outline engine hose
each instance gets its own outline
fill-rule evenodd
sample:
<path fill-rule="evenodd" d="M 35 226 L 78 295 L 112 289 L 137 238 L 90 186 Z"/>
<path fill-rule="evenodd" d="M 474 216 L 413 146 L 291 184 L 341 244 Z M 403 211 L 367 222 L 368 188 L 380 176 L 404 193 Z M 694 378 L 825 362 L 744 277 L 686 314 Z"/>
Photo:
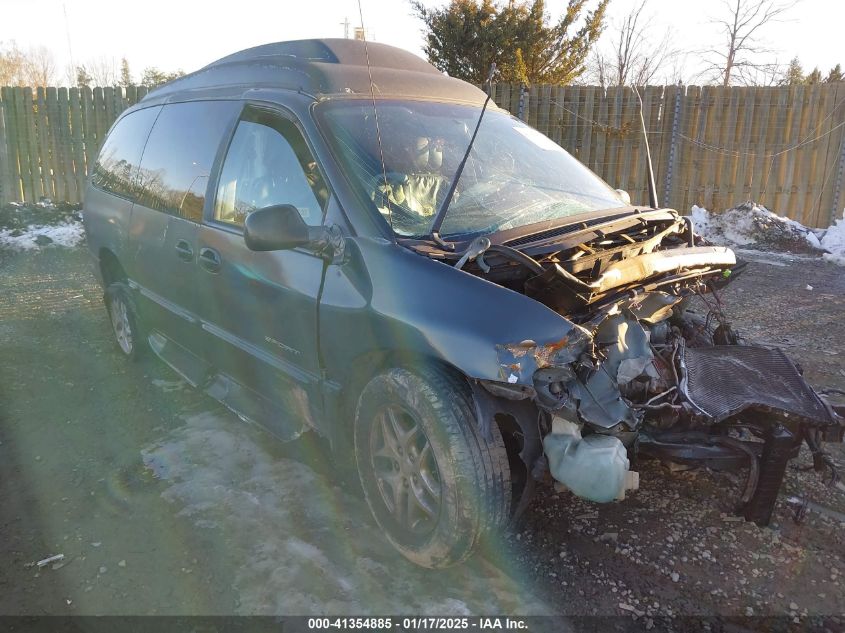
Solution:
<path fill-rule="evenodd" d="M 754 494 L 758 483 L 760 468 L 758 459 L 755 453 L 741 441 L 728 437 L 714 437 L 714 441 L 739 450 L 748 455 L 750 462 L 749 473 L 743 493 L 740 499 L 740 509 L 749 503 Z"/>

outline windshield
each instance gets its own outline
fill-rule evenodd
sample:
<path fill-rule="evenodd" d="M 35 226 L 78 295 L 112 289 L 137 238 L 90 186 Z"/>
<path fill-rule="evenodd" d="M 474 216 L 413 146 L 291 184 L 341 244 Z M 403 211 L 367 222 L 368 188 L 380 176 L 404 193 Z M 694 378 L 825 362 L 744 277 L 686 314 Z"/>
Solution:
<path fill-rule="evenodd" d="M 468 145 L 480 113 L 480 107 L 413 101 L 378 101 L 378 129 L 385 164 L 383 174 L 372 102 L 361 100 L 340 100 L 323 103 L 317 108 L 317 120 L 334 146 L 334 151 L 354 186 L 390 224 L 399 237 L 422 237 L 428 235 Z M 506 112 L 487 110 L 440 232 L 445 236 L 482 234 L 594 211 L 627 206 L 613 189 L 554 142 Z"/>

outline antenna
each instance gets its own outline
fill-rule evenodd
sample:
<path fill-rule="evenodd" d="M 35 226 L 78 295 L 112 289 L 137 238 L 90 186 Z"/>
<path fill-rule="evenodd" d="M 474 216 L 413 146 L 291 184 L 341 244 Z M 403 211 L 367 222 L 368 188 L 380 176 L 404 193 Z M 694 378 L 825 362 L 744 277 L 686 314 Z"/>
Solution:
<path fill-rule="evenodd" d="M 71 38 L 67 12 L 65 3 L 62 4 L 65 26 L 71 69 L 71 85 L 75 85 L 76 81 L 76 68 L 74 64 L 73 53 L 71 43 Z"/>
<path fill-rule="evenodd" d="M 487 95 L 472 136 L 470 140 L 465 153 L 457 169 L 454 177 L 442 204 L 433 221 L 430 236 L 437 244 L 445 248 L 454 249 L 454 245 L 444 242 L 439 233 L 463 170 L 467 161 L 482 121 L 487 106 L 491 98 L 493 90 L 492 85 L 492 81 L 496 71 L 496 65 L 495 62 L 491 64 L 487 80 Z"/>
<path fill-rule="evenodd" d="M 365 29 L 361 4 L 361 0 L 358 0 L 359 15 L 361 23 L 362 39 L 364 43 L 366 61 L 368 73 L 377 139 L 377 143 L 379 151 L 385 192 L 384 200 L 387 206 L 389 222 L 392 236 L 395 242 L 395 233 L 393 233 L 392 209 L 388 194 L 390 190 L 386 174 L 386 170 L 378 120 L 378 116 L 374 94 L 374 82 L 373 82 Z"/>
<path fill-rule="evenodd" d="M 646 150 L 649 201 L 650 207 L 657 209 L 659 205 L 658 201 L 652 161 L 648 139 L 648 135 L 643 113 L 643 103 L 638 89 L 632 85 L 632 89 L 638 97 L 640 107 L 639 112 Z"/>
<path fill-rule="evenodd" d="M 345 17 L 343 22 L 339 23 L 344 27 L 344 38 L 347 39 L 349 38 L 349 29 L 350 23 L 348 17 Z"/>

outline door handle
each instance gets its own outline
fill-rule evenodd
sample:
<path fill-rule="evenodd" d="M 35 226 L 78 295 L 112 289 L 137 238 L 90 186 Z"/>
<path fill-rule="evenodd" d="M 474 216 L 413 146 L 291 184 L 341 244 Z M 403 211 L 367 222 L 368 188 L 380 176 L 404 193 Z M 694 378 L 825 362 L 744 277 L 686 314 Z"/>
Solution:
<path fill-rule="evenodd" d="M 183 239 L 179 239 L 175 245 L 175 249 L 179 258 L 184 261 L 189 262 L 193 262 L 193 251 L 187 241 Z"/>
<path fill-rule="evenodd" d="M 214 273 L 220 272 L 221 260 L 218 252 L 210 248 L 205 247 L 200 249 L 199 258 L 199 262 L 203 269 L 209 272 Z"/>

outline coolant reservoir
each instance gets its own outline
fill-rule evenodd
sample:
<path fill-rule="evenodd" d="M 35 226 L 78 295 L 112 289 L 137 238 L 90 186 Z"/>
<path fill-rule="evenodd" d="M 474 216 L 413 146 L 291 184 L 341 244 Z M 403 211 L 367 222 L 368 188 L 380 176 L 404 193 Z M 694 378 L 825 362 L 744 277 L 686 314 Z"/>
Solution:
<path fill-rule="evenodd" d="M 553 431 L 544 438 L 543 443 L 552 476 L 578 496 L 596 502 L 608 502 L 624 497 L 625 490 L 636 489 L 638 485 L 637 473 L 629 471 L 630 465 L 625 447 L 619 439 L 611 436 L 595 434 L 582 438 L 577 425 L 557 417 L 553 422 Z"/>

